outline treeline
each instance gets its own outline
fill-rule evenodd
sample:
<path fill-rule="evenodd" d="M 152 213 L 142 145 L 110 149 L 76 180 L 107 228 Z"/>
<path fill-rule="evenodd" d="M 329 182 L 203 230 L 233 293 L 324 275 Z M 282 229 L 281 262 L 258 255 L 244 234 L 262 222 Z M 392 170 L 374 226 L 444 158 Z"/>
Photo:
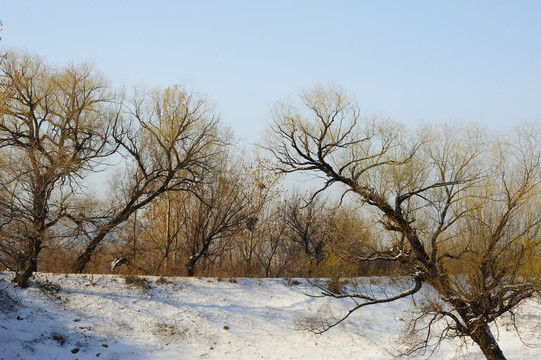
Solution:
<path fill-rule="evenodd" d="M 357 210 L 285 191 L 281 184 L 282 177 L 271 170 L 273 165 L 254 156 L 247 160 L 233 150 L 231 133 L 222 126 L 217 115 L 205 97 L 177 86 L 160 89 L 138 89 L 129 93 L 115 91 L 99 73 L 89 66 L 52 67 L 34 54 L 12 51 L 2 55 L 0 69 L 0 265 L 16 272 L 16 281 L 24 287 L 34 271 L 71 272 L 108 272 L 113 271 L 168 275 L 259 276 L 292 276 L 346 274 L 358 274 L 362 243 L 375 243 Z M 98 194 L 89 193 L 90 177 L 110 176 L 107 188 L 98 188 Z"/>
<path fill-rule="evenodd" d="M 202 194 L 184 193 L 171 193 L 161 197 L 114 230 L 97 250 L 85 271 L 96 273 L 148 274 L 174 276 L 259 277 L 350 276 L 367 275 L 392 271 L 388 264 L 379 264 L 378 268 L 361 267 L 358 256 L 362 250 L 362 243 L 371 239 L 369 229 L 364 228 L 357 211 L 343 207 L 339 208 L 328 208 L 329 203 L 318 200 L 307 204 L 303 197 L 293 194 L 284 198 L 272 193 L 262 184 L 250 189 L 250 184 L 240 183 L 233 190 L 230 178 L 206 185 L 217 188 L 205 189 Z M 43 250 L 41 265 L 43 271 L 64 272 L 69 271 L 81 242 L 71 241 L 71 247 L 61 241 Z"/>
<path fill-rule="evenodd" d="M 538 206 L 539 162 L 536 131 L 524 128 L 513 140 L 488 136 L 479 128 L 427 127 L 409 135 L 400 124 L 381 118 L 364 118 L 358 108 L 339 88 L 317 87 L 301 96 L 304 113 L 289 103 L 277 104 L 271 114 L 273 120 L 261 155 L 244 154 L 235 149 L 232 133 L 224 127 L 206 97 L 176 85 L 163 89 L 136 89 L 130 92 L 114 90 L 102 75 L 87 65 L 55 67 L 46 64 L 41 57 L 24 52 L 8 51 L 0 58 L 0 266 L 16 271 L 15 281 L 23 288 L 34 271 L 69 272 L 123 272 L 160 275 L 213 276 L 258 276 L 271 277 L 412 274 L 427 266 L 411 254 L 424 248 L 431 255 L 418 255 L 442 268 L 438 271 L 452 274 L 486 268 L 492 257 L 520 257 L 513 274 L 518 277 L 539 271 L 538 221 L 530 211 Z M 299 193 L 283 187 L 284 174 L 295 172 L 318 173 L 321 187 L 314 193 Z M 497 234 L 477 239 L 483 227 L 496 224 L 502 222 Z M 332 184 L 342 184 L 341 192 L 333 201 L 324 197 Z M 99 175 L 109 179 L 94 195 L 89 189 Z M 473 239 L 490 254 L 478 255 Z M 405 240 L 415 234 L 415 247 Z M 505 238 L 502 253 L 494 253 Z M 478 220 L 490 216 L 500 220 Z M 347 194 L 358 196 L 352 202 Z M 515 225 L 517 238 L 511 236 Z"/>

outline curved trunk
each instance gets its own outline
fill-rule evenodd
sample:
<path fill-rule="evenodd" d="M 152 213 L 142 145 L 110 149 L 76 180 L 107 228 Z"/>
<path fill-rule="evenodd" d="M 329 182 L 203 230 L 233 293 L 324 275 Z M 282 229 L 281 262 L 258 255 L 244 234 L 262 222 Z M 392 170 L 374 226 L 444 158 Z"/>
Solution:
<path fill-rule="evenodd" d="M 71 267 L 70 266 L 69 272 L 74 273 L 82 273 L 85 269 L 87 265 L 91 260 L 92 256 L 97 248 L 108 234 L 113 229 L 118 225 L 122 223 L 127 220 L 132 213 L 138 210 L 141 207 L 139 206 L 128 206 L 121 212 L 115 216 L 99 230 L 95 237 L 88 243 L 85 249 L 78 257 Z"/>
<path fill-rule="evenodd" d="M 192 277 L 195 276 L 195 263 L 197 262 L 192 260 L 194 259 L 190 258 L 190 260 L 188 260 L 186 264 L 187 274 L 188 277 Z"/>
<path fill-rule="evenodd" d="M 211 243 L 214 239 L 211 237 L 207 237 L 202 243 L 202 247 L 186 261 L 185 265 L 187 270 L 187 276 L 191 277 L 195 276 L 195 267 L 198 260 L 206 254 L 209 248 Z"/>
<path fill-rule="evenodd" d="M 471 338 L 478 344 L 487 360 L 504 360 L 506 359 L 497 342 L 490 330 L 489 325 L 484 325 L 479 329 L 471 334 Z"/>
<path fill-rule="evenodd" d="M 37 192 L 33 196 L 33 209 L 34 217 L 32 221 L 32 233 L 26 237 L 26 247 L 21 260 L 18 266 L 23 272 L 17 272 L 13 281 L 22 288 L 28 288 L 28 281 L 37 270 L 38 258 L 45 238 L 46 228 L 47 205 L 48 193 L 46 190 L 48 186 L 46 182 L 43 186 L 40 181 Z"/>
<path fill-rule="evenodd" d="M 121 219 L 115 219 L 101 229 L 98 233 L 87 245 L 84 251 L 78 256 L 76 260 L 70 268 L 68 272 L 75 273 L 82 273 L 85 269 L 88 263 L 89 263 L 94 252 L 98 246 L 109 232 L 117 225 L 122 222 L 124 217 Z"/>
<path fill-rule="evenodd" d="M 34 259 L 30 259 L 27 263 L 23 272 L 17 272 L 13 281 L 15 283 L 20 287 L 23 288 L 27 288 L 28 286 L 28 280 L 32 277 L 33 273 L 37 271 L 37 257 Z"/>
<path fill-rule="evenodd" d="M 25 257 L 19 267 L 22 268 L 22 272 L 17 271 L 13 282 L 22 288 L 28 288 L 28 280 L 32 277 L 33 273 L 37 271 L 38 257 L 41 250 L 42 240 L 44 235 L 42 231 L 36 238 L 32 238 L 28 240 L 29 242 Z"/>
<path fill-rule="evenodd" d="M 74 264 L 73 264 L 69 270 L 69 272 L 78 274 L 83 273 L 84 269 L 85 269 L 87 264 L 90 262 L 92 254 L 94 250 L 93 248 L 87 247 L 84 252 L 79 255 Z"/>

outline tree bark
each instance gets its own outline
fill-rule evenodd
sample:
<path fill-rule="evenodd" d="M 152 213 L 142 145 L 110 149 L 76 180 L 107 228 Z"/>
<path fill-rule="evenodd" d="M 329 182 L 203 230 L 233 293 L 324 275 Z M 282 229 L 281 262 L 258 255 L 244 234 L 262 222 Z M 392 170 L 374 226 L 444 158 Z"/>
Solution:
<path fill-rule="evenodd" d="M 478 345 L 481 349 L 487 360 L 504 360 L 506 359 L 496 340 L 490 330 L 489 325 L 484 325 L 471 334 L 471 337 Z"/>
<path fill-rule="evenodd" d="M 113 219 L 110 223 L 103 227 L 99 232 L 90 242 L 82 253 L 78 257 L 74 263 L 71 267 L 69 271 L 72 273 L 82 273 L 87 265 L 90 261 L 93 254 L 95 250 L 108 233 L 116 226 L 130 216 L 128 215 Z"/>
<path fill-rule="evenodd" d="M 211 243 L 213 240 L 212 236 L 211 238 L 207 238 L 203 243 L 202 248 L 190 257 L 185 263 L 187 271 L 187 276 L 191 277 L 195 276 L 195 266 L 198 261 L 202 256 L 206 254 L 209 248 Z"/>
<path fill-rule="evenodd" d="M 187 274 L 188 277 L 192 277 L 195 276 L 195 263 L 197 262 L 192 260 L 194 259 L 190 258 L 187 262 L 186 264 Z"/>
<path fill-rule="evenodd" d="M 35 259 L 30 259 L 27 263 L 23 272 L 17 272 L 13 281 L 15 283 L 20 287 L 24 289 L 28 287 L 28 282 L 30 278 L 37 269 L 37 260 Z"/>
<path fill-rule="evenodd" d="M 26 250 L 23 254 L 21 268 L 23 268 L 22 272 L 17 271 L 17 272 L 13 281 L 22 288 L 27 288 L 29 279 L 37 269 L 38 259 L 45 237 L 46 227 L 45 222 L 47 211 L 47 201 L 49 194 L 46 190 L 48 184 L 43 180 L 38 181 L 37 190 L 35 194 L 33 194 L 33 206 L 34 218 L 32 221 L 32 235 L 27 235 L 26 240 L 28 241 Z"/>

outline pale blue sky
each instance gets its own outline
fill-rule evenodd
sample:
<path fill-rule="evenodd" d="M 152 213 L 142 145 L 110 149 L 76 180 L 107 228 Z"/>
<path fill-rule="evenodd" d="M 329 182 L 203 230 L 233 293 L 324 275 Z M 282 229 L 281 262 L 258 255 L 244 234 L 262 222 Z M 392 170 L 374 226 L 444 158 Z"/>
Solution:
<path fill-rule="evenodd" d="M 421 122 L 459 121 L 478 122 L 504 130 L 521 121 L 541 121 L 541 1 L 185 1 L 55 1 L 27 1 L 0 0 L 0 19 L 4 24 L 0 46 L 21 48 L 40 54 L 52 63 L 91 62 L 117 85 L 168 85 L 180 83 L 206 93 L 215 104 L 225 123 L 231 126 L 241 140 L 252 142 L 259 138 L 267 120 L 269 106 L 280 98 L 295 94 L 317 82 L 331 82 L 345 87 L 368 113 L 379 113 L 412 125 Z"/>

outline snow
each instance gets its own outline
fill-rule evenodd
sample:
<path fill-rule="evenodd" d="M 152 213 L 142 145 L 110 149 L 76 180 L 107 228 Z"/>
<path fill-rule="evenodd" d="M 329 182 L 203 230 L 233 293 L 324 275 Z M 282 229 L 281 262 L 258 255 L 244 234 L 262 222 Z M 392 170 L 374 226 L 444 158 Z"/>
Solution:
<path fill-rule="evenodd" d="M 412 305 L 411 298 L 365 308 L 356 312 L 342 324 L 321 335 L 317 335 L 301 329 L 307 318 L 329 308 L 328 299 L 309 297 L 304 292 L 312 291 L 306 281 L 300 280 L 301 286 L 291 286 L 283 279 L 147 278 L 127 284 L 125 277 L 105 275 L 36 274 L 33 281 L 36 285 L 23 290 L 10 283 L 12 273 L 0 273 L 0 359 L 252 359 L 394 359 L 404 347 L 398 340 Z M 508 359 L 541 359 L 541 347 L 526 347 L 511 329 L 502 324 L 495 335 Z M 480 350 L 472 344 L 457 351 L 457 344 L 445 342 L 433 359 L 483 359 Z M 541 332 L 541 310 L 533 303 L 521 309 L 520 318 L 526 320 L 526 336 L 531 335 L 534 341 Z M 343 301 L 329 305 L 334 312 L 345 310 Z"/>

